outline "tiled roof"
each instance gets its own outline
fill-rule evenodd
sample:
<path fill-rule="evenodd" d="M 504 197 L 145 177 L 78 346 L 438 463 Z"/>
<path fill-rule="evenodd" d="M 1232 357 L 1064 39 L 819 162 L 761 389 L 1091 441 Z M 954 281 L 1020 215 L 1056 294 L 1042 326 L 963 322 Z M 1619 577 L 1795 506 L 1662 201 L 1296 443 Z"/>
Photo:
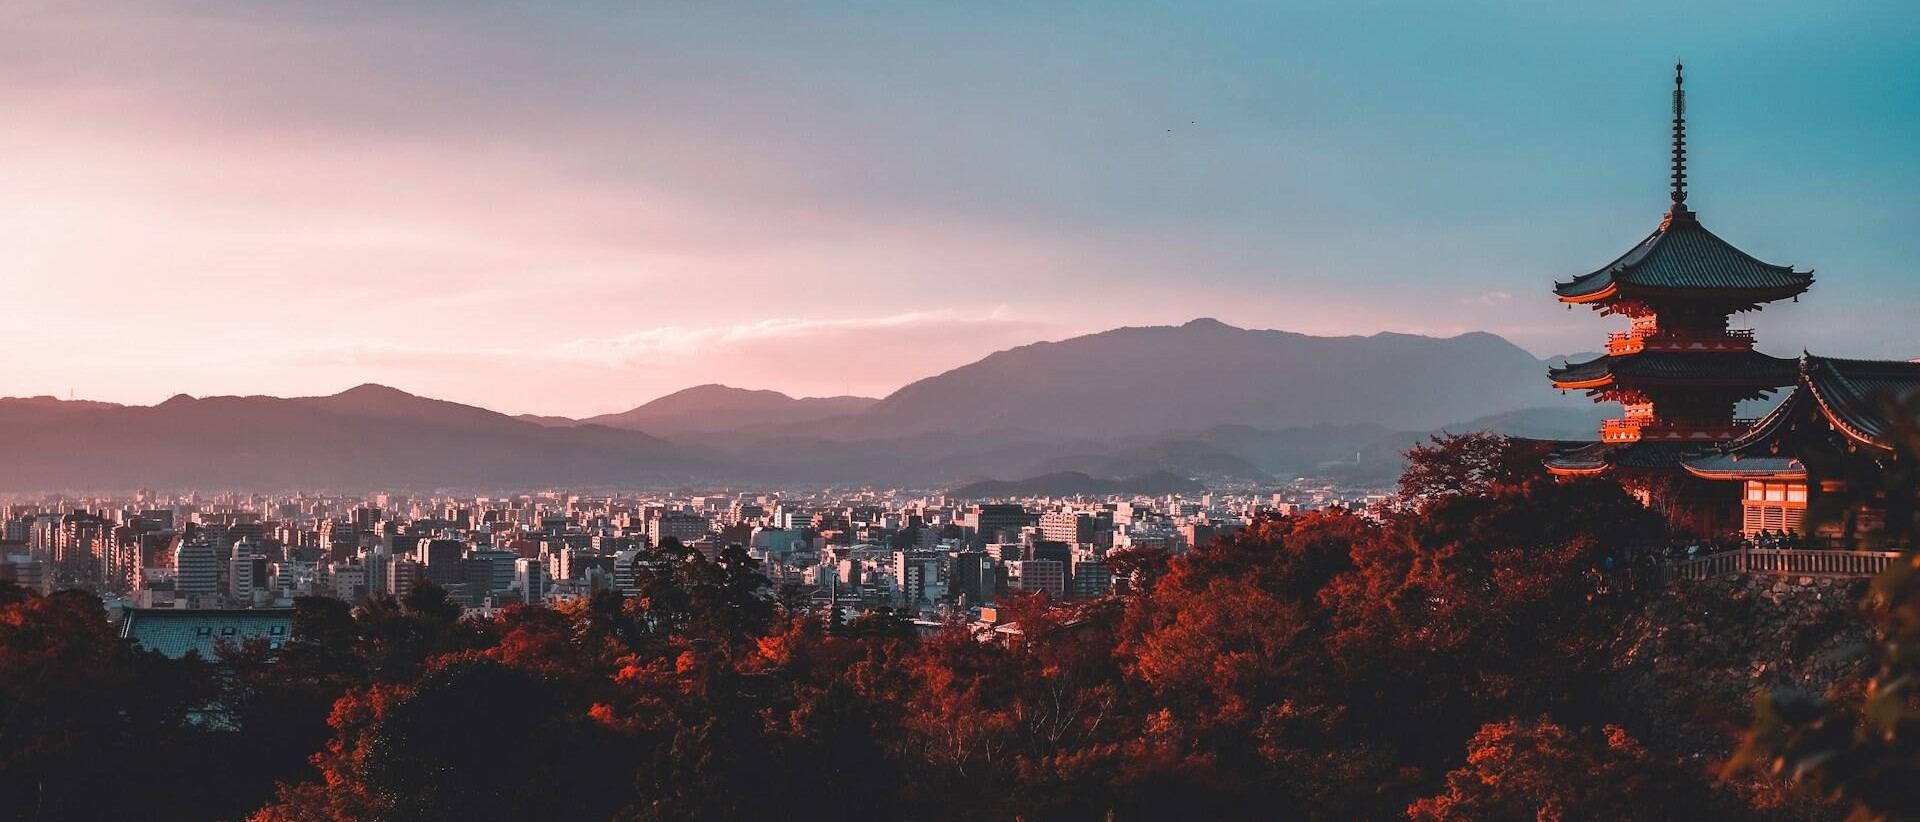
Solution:
<path fill-rule="evenodd" d="M 1796 368 L 1794 360 L 1773 357 L 1749 350 L 1722 352 L 1658 352 L 1646 351 L 1619 356 L 1603 355 L 1590 360 L 1549 369 L 1549 376 L 1555 383 L 1587 383 L 1611 377 L 1624 377 L 1637 379 L 1702 381 L 1729 380 L 1772 386 L 1784 386 L 1794 382 Z"/>
<path fill-rule="evenodd" d="M 217 660 L 216 645 L 221 640 L 236 644 L 248 638 L 259 637 L 267 639 L 272 647 L 277 648 L 291 635 L 294 610 L 290 609 L 129 609 L 123 618 L 122 637 L 132 640 L 143 648 L 156 651 L 175 659 L 185 657 L 189 651 L 197 651 L 202 659 Z"/>
<path fill-rule="evenodd" d="M 1573 450 L 1551 455 L 1544 462 L 1550 469 L 1571 473 L 1593 473 L 1609 468 L 1622 468 L 1638 470 L 1659 470 L 1676 469 L 1687 460 L 1710 452 L 1710 447 L 1698 444 L 1643 441 L 1625 443 L 1595 442 Z"/>
<path fill-rule="evenodd" d="M 1686 461 L 1684 466 L 1690 473 L 1712 479 L 1737 479 L 1745 477 L 1804 477 L 1806 473 L 1805 465 L 1797 458 L 1782 456 L 1742 456 L 1731 454 L 1714 454 Z"/>
<path fill-rule="evenodd" d="M 1795 420 L 1824 419 L 1838 432 L 1856 442 L 1881 449 L 1892 449 L 1898 421 L 1888 416 L 1884 400 L 1920 393 L 1920 362 L 1853 360 L 1804 355 L 1800 361 L 1799 379 L 1793 393 L 1736 439 L 1726 444 L 1719 454 L 1690 461 L 1687 468 L 1697 474 L 1731 478 L 1734 474 L 1772 470 L 1778 461 L 1792 462 L 1781 471 L 1804 470 L 1798 459 L 1778 454 L 1780 437 Z"/>
<path fill-rule="evenodd" d="M 1555 285 L 1556 294 L 1566 299 L 1598 295 L 1616 283 L 1632 287 L 1689 290 L 1782 292 L 1781 297 L 1804 291 L 1814 281 L 1811 272 L 1796 272 L 1791 267 L 1768 264 L 1746 254 L 1703 227 L 1690 212 L 1680 211 L 1627 253 L 1601 269 Z"/>
<path fill-rule="evenodd" d="M 1844 433 L 1867 444 L 1890 449 L 1898 422 L 1887 415 L 1886 401 L 1903 398 L 1920 392 L 1920 362 L 1849 360 L 1808 355 L 1802 358 L 1802 383 L 1810 388 L 1824 415 Z"/>

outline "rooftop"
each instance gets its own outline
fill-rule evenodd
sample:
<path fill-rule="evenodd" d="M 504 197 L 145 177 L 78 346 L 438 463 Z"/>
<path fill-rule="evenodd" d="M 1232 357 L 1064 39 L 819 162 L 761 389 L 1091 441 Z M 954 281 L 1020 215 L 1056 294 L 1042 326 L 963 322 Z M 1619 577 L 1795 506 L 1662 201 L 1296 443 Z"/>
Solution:
<path fill-rule="evenodd" d="M 197 651 L 201 659 L 212 660 L 217 658 L 217 645 L 221 640 L 236 644 L 247 639 L 258 637 L 267 639 L 271 647 L 278 648 L 291 635 L 294 609 L 162 609 L 128 609 L 122 623 L 122 637 L 133 640 L 139 646 L 176 659 L 185 657 L 189 651 Z"/>
<path fill-rule="evenodd" d="M 1650 441 L 1638 441 L 1626 443 L 1596 442 L 1553 453 L 1545 461 L 1546 466 L 1556 474 L 1598 474 L 1610 468 L 1622 468 L 1630 470 L 1675 470 L 1688 460 L 1711 453 L 1711 447 L 1699 444 Z"/>
<path fill-rule="evenodd" d="M 1744 385 L 1783 386 L 1794 383 L 1796 368 L 1794 360 L 1774 357 L 1750 350 L 1669 352 L 1649 351 L 1620 355 L 1602 355 L 1589 360 L 1549 369 L 1549 377 L 1562 388 L 1585 388 L 1604 386 L 1622 377 L 1632 380 L 1670 380 L 1694 383 L 1730 383 Z"/>
<path fill-rule="evenodd" d="M 1792 394 L 1741 436 L 1725 446 L 1726 455 L 1744 461 L 1771 454 L 1779 435 L 1795 421 L 1818 414 L 1835 430 L 1857 444 L 1883 450 L 1892 450 L 1899 422 L 1890 412 L 1889 401 L 1920 394 L 1920 362 L 1838 359 L 1807 354 L 1799 360 L 1798 381 Z"/>

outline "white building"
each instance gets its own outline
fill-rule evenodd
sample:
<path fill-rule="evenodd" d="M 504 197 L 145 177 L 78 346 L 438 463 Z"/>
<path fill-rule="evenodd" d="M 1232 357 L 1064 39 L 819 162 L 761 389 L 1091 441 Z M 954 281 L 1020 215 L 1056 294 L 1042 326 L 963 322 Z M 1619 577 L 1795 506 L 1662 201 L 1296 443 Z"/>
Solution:
<path fill-rule="evenodd" d="M 524 602 L 535 604 L 543 602 L 546 598 L 550 585 L 550 581 L 544 564 L 533 558 L 520 558 L 514 561 L 514 579 L 512 587 L 520 591 Z"/>

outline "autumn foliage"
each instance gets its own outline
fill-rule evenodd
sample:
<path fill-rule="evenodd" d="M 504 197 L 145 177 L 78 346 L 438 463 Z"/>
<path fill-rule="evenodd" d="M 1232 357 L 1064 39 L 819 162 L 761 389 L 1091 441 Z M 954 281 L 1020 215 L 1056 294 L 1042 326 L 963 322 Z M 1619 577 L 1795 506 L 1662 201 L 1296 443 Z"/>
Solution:
<path fill-rule="evenodd" d="M 984 641 L 957 625 L 923 638 L 895 616 L 873 613 L 842 625 L 780 602 L 748 557 L 664 551 L 649 558 L 637 598 L 608 593 L 561 608 L 511 608 L 491 620 L 463 620 L 430 585 L 402 601 L 300 601 L 295 638 L 277 660 L 229 660 L 216 677 L 205 662 L 171 663 L 122 646 L 88 596 L 0 597 L 0 788 L 23 819 L 90 819 L 166 797 L 173 818 L 285 821 L 811 819 L 989 820 L 1309 819 L 1526 820 L 1728 818 L 1755 815 L 1703 770 L 1641 744 L 1630 730 L 1660 720 L 1628 714 L 1608 692 L 1604 662 L 1611 627 L 1639 594 L 1609 553 L 1658 531 L 1658 521 L 1612 484 L 1548 481 L 1506 440 L 1477 436 L 1438 441 L 1417 453 L 1400 509 L 1379 519 L 1336 509 L 1258 521 L 1239 534 L 1176 557 L 1130 556 L 1131 590 L 1087 604 L 1015 601 L 1023 634 L 1017 643 Z M 181 717 L 206 704 L 227 709 L 238 731 L 196 726 Z"/>

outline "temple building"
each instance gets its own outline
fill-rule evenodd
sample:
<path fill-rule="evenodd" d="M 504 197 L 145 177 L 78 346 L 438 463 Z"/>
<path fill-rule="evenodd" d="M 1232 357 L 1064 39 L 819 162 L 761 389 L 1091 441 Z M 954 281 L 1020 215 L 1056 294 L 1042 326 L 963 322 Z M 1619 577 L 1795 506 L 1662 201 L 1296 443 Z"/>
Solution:
<path fill-rule="evenodd" d="M 1736 533 L 1805 535 L 1807 522 L 1831 522 L 1819 535 L 1849 542 L 1880 532 L 1887 515 L 1911 517 L 1910 490 L 1889 501 L 1883 491 L 1897 452 L 1894 431 L 1910 428 L 1920 405 L 1894 402 L 1920 391 L 1920 363 L 1773 357 L 1756 350 L 1753 332 L 1732 327 L 1732 317 L 1780 300 L 1795 299 L 1813 284 L 1812 272 L 1760 261 L 1710 232 L 1687 206 L 1685 100 L 1681 66 L 1676 64 L 1670 206 L 1656 230 L 1626 253 L 1598 270 L 1554 286 L 1560 301 L 1628 318 L 1629 329 L 1609 335 L 1605 355 L 1549 369 L 1550 380 L 1562 390 L 1584 390 L 1597 402 L 1621 402 L 1625 414 L 1602 424 L 1599 442 L 1562 444 L 1546 461 L 1547 470 L 1559 476 L 1611 475 L 1669 518 L 1677 532 L 1709 537 Z M 1766 398 L 1787 385 L 1795 390 L 1761 421 L 1735 419 L 1740 402 Z M 1821 511 L 1823 493 L 1837 509 Z"/>
<path fill-rule="evenodd" d="M 1584 390 L 1598 402 L 1621 402 L 1624 416 L 1604 422 L 1599 442 L 1554 455 L 1547 466 L 1556 475 L 1613 474 L 1690 530 L 1710 534 L 1722 530 L 1728 507 L 1724 489 L 1692 483 L 1682 463 L 1740 435 L 1746 423 L 1734 417 L 1739 402 L 1761 398 L 1795 381 L 1796 363 L 1756 351 L 1751 330 L 1731 328 L 1732 315 L 1757 310 L 1766 303 L 1796 297 L 1814 282 L 1811 273 L 1764 262 L 1736 248 L 1707 229 L 1687 206 L 1684 99 L 1680 65 L 1675 68 L 1671 205 L 1656 229 L 1631 250 L 1599 269 L 1554 287 L 1560 301 L 1628 318 L 1629 329 L 1609 335 L 1604 355 L 1549 370 L 1553 383 L 1564 390 Z"/>
<path fill-rule="evenodd" d="M 1809 537 L 1820 543 L 1850 546 L 1909 542 L 1920 481 L 1912 465 L 1902 465 L 1901 440 L 1908 440 L 1906 461 L 1911 464 L 1920 405 L 1909 398 L 1920 397 L 1920 363 L 1837 359 L 1807 355 L 1800 358 L 1794 392 L 1764 418 L 1713 454 L 1689 460 L 1683 465 L 1692 476 L 1738 489 L 1741 515 L 1739 529 L 1746 534 L 1785 533 Z"/>

